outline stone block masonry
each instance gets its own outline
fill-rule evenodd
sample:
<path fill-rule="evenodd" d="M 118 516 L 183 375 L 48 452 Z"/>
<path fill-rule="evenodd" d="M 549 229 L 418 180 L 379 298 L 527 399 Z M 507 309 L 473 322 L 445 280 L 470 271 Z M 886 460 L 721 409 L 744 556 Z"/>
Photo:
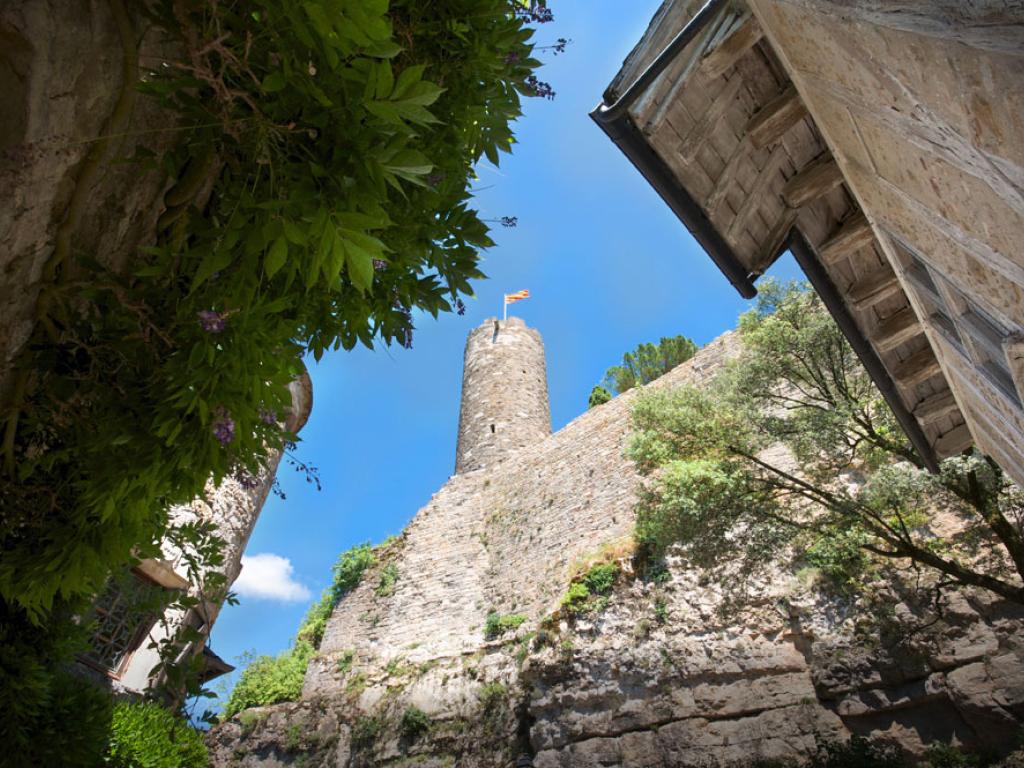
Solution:
<path fill-rule="evenodd" d="M 425 768 L 510 768 L 524 751 L 538 768 L 726 766 L 756 760 L 805 760 L 822 744 L 864 734 L 919 757 L 931 742 L 997 747 L 1009 744 L 1024 720 L 1024 610 L 970 590 L 947 598 L 939 621 L 930 605 L 917 605 L 892 583 L 893 618 L 906 626 L 875 638 L 856 634 L 858 610 L 802 582 L 783 566 L 747 580 L 749 601 L 727 612 L 725 591 L 684 562 L 671 558 L 661 580 L 635 579 L 628 560 L 606 608 L 597 614 L 572 617 L 558 611 L 573 569 L 580 560 L 632 534 L 638 475 L 625 455 L 636 389 L 584 413 L 560 431 L 518 447 L 492 445 L 485 466 L 453 475 L 335 610 L 307 673 L 301 701 L 252 710 L 215 728 L 208 739 L 215 768 L 418 766 Z M 701 386 L 718 373 L 739 346 L 736 334 L 726 334 L 648 387 Z M 500 392 L 500 378 L 480 369 L 465 391 L 471 395 L 493 385 L 497 403 L 514 417 L 515 391 Z M 522 626 L 496 637 L 485 637 L 486 616 L 491 612 L 524 616 Z M 489 343 L 486 325 L 471 335 L 466 360 L 478 364 L 491 349 L 473 350 L 474 343 Z M 411 734 L 404 721 L 413 707 L 430 721 L 427 730 Z M 526 356 L 540 352 L 539 337 L 516 323 Z M 388 589 L 381 589 L 383 568 L 398 576 Z M 537 386 L 529 401 L 540 409 Z"/>
<path fill-rule="evenodd" d="M 398 658 L 417 663 L 474 652 L 484 644 L 484 623 L 488 612 L 521 613 L 536 621 L 557 607 L 573 562 L 632 532 L 636 475 L 624 454 L 632 404 L 637 389 L 583 414 L 557 433 L 508 455 L 489 468 L 461 473 L 451 478 L 416 516 L 401 537 L 399 545 L 381 558 L 393 562 L 400 574 L 391 595 L 377 595 L 378 574 L 370 572 L 359 587 L 339 604 L 327 627 L 318 659 L 310 666 L 305 695 L 329 692 L 336 683 L 333 673 L 337 656 L 350 650 L 383 663 Z M 687 383 L 698 384 L 719 370 L 736 337 L 728 333 L 651 386 L 659 388 Z M 539 335 L 518 324 L 521 344 L 539 343 Z M 466 357 L 476 356 L 470 349 L 490 327 L 486 324 L 472 332 Z"/>
<path fill-rule="evenodd" d="M 543 441 L 551 432 L 544 349 L 541 334 L 525 325 L 522 319 L 513 317 L 500 321 L 492 317 L 470 333 L 466 343 L 456 465 L 456 474 L 491 466 L 506 457 L 510 452 Z"/>

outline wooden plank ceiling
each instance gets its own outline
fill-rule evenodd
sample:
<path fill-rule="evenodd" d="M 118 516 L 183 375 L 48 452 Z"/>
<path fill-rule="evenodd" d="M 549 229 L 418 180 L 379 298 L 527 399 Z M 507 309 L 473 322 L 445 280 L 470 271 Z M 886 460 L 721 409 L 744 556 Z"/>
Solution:
<path fill-rule="evenodd" d="M 630 109 L 631 118 L 730 246 L 750 275 L 759 276 L 775 261 L 794 224 L 812 246 L 858 326 L 892 376 L 907 409 L 913 413 L 940 459 L 959 452 L 970 444 L 970 436 L 921 325 L 876 238 L 875 232 L 845 185 L 843 175 L 801 99 L 753 17 L 740 1 L 727 6 Z M 681 0 L 666 3 L 618 78 L 622 80 L 651 60 L 694 13 L 699 4 Z"/>

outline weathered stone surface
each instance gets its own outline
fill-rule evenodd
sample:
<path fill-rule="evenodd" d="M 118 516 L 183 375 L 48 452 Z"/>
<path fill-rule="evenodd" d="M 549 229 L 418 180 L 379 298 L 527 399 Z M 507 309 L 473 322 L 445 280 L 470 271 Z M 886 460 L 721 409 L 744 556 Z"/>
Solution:
<path fill-rule="evenodd" d="M 85 207 L 71 240 L 72 254 L 82 254 L 112 268 L 120 270 L 142 245 L 152 242 L 155 222 L 162 210 L 161 199 L 167 180 L 162 170 L 142 170 L 138 165 L 122 162 L 142 147 L 159 155 L 179 139 L 175 117 L 160 109 L 155 100 L 135 94 L 132 83 L 126 89 L 132 105 L 127 120 L 105 144 L 99 141 L 111 131 L 110 118 L 125 85 L 123 42 L 108 2 L 100 0 L 70 4 L 51 0 L 5 3 L 0 10 L 0 82 L 4 95 L 4 109 L 0 118 L 0 286 L 0 399 L 6 390 L 8 367 L 32 330 L 35 305 L 45 265 L 53 253 L 56 231 L 64 219 L 87 155 L 96 147 L 102 148 L 98 172 L 84 193 Z M 168 57 L 166 37 L 133 7 L 128 10 L 138 61 L 149 67 Z"/>
<path fill-rule="evenodd" d="M 637 475 L 624 455 L 634 391 L 585 413 L 559 432 L 492 467 L 455 476 L 440 490 L 381 559 L 396 566 L 399 576 L 391 595 L 377 595 L 378 573 L 373 571 L 338 605 L 306 678 L 304 702 L 271 708 L 285 718 L 243 734 L 238 716 L 213 732 L 214 766 L 269 766 L 295 764 L 301 754 L 307 766 L 414 765 L 509 766 L 519 751 L 533 753 L 536 766 L 724 766 L 741 760 L 808 757 L 822 744 L 862 733 L 919 755 L 930 742 L 1008 747 L 1010 730 L 1024 722 L 1024 611 L 977 593 L 953 594 L 943 602 L 941 617 L 897 581 L 876 589 L 890 605 L 891 622 L 868 631 L 858 623 L 863 607 L 830 598 L 781 567 L 748 582 L 744 599 L 725 612 L 728 594 L 681 561 L 670 560 L 668 579 L 651 584 L 636 578 L 620 538 L 632 531 Z M 572 619 L 557 612 L 573 564 L 610 542 L 622 549 L 623 576 L 604 611 Z M 650 386 L 661 388 L 708 380 L 736 346 L 729 333 Z M 283 751 L 294 733 L 347 732 L 370 715 L 382 724 L 376 739 L 332 751 L 316 745 Z M 522 613 L 528 620 L 514 633 L 487 641 L 482 631 L 490 610 Z M 407 706 L 416 706 L 432 718 L 431 730 L 413 740 L 402 736 L 400 721 Z M 351 651 L 352 667 L 341 672 L 337 661 Z"/>
<path fill-rule="evenodd" d="M 527 328 L 521 318 L 513 317 L 501 321 L 491 317 L 468 335 L 465 352 L 456 464 L 456 472 L 461 473 L 493 465 L 515 450 L 544 440 L 551 431 L 544 348 L 540 335 L 535 329 Z"/>

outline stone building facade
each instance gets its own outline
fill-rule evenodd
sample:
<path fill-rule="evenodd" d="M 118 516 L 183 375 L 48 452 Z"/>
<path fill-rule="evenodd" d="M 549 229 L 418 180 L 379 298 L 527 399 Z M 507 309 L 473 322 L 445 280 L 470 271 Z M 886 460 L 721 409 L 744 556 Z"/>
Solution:
<path fill-rule="evenodd" d="M 738 612 L 723 614 L 723 592 L 678 560 L 661 580 L 644 580 L 631 572 L 630 545 L 639 477 L 624 455 L 636 389 L 579 416 L 559 431 L 451 476 L 336 608 L 308 669 L 301 701 L 247 710 L 215 728 L 208 741 L 217 768 L 401 766 L 510 766 L 524 754 L 533 766 L 722 766 L 742 760 L 808 757 L 820 743 L 864 734 L 918 755 L 932 742 L 1006 748 L 1024 720 L 1024 610 L 981 593 L 967 592 L 949 599 L 939 621 L 930 611 L 893 583 L 891 599 L 899 630 L 915 640 L 903 642 L 898 635 L 857 636 L 857 608 L 827 597 L 782 567 L 750 586 L 751 596 Z M 559 609 L 573 572 L 596 557 L 618 559 L 625 573 L 603 612 L 575 619 Z M 668 388 L 709 381 L 737 347 L 735 335 L 727 334 L 648 387 Z M 479 341 L 494 336 L 494 320 L 471 332 L 466 359 L 477 383 L 501 379 L 511 360 Z M 540 403 L 532 378 L 522 399 L 511 385 L 500 403 Z M 537 369 L 533 343 L 513 346 L 523 355 L 518 371 Z M 466 386 L 462 396 L 479 401 L 486 387 Z M 493 629 L 500 616 L 519 626 L 503 631 Z M 536 426 L 535 411 L 522 416 Z"/>
<path fill-rule="evenodd" d="M 1019 245 L 1024 229 L 1024 9 L 1019 2 L 876 2 L 863 0 L 666 0 L 592 115 L 654 187 L 745 297 L 755 294 L 754 282 L 788 247 L 856 349 L 924 459 L 933 464 L 974 444 L 995 458 L 1019 482 L 1024 482 L 1024 263 Z"/>

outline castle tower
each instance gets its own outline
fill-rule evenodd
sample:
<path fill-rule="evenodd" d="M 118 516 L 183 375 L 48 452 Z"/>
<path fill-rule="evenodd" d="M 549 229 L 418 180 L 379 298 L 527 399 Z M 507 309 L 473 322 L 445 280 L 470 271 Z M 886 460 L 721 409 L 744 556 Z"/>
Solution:
<path fill-rule="evenodd" d="M 544 347 L 539 332 L 526 326 L 522 319 L 514 317 L 501 321 L 491 317 L 470 333 L 466 343 L 456 465 L 457 474 L 492 465 L 516 449 L 541 441 L 551 433 Z"/>

